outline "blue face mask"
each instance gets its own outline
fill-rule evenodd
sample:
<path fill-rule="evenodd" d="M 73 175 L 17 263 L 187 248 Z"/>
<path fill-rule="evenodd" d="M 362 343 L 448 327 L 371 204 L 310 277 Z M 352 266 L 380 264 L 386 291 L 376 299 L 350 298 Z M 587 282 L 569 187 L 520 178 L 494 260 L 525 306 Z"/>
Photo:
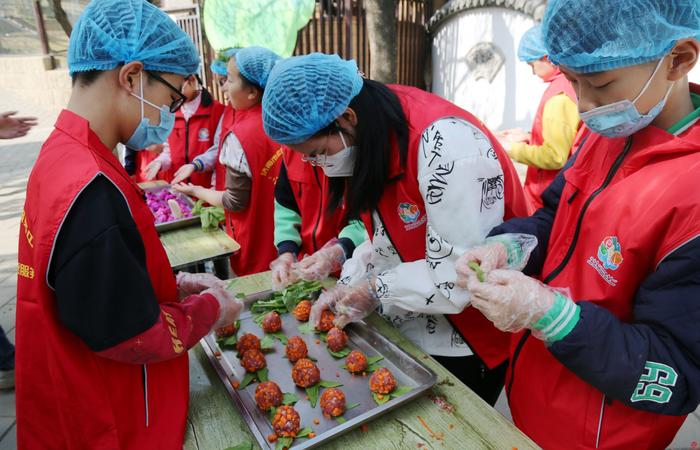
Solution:
<path fill-rule="evenodd" d="M 648 88 L 651 82 L 661 67 L 664 58 L 662 58 L 657 65 L 652 75 L 636 98 L 631 101 L 626 99 L 621 101 L 595 108 L 579 115 L 589 129 L 596 133 L 609 138 L 615 138 L 628 137 L 651 124 L 662 111 L 671 92 L 673 83 L 669 87 L 663 99 L 646 114 L 641 114 L 637 109 L 635 104 Z"/>
<path fill-rule="evenodd" d="M 159 107 L 143 98 L 143 72 L 140 78 L 140 96 L 133 93 L 130 93 L 141 101 L 141 121 L 131 136 L 124 145 L 135 150 L 141 150 L 152 145 L 164 143 L 172 132 L 175 121 L 175 114 L 170 112 L 168 106 Z M 144 116 L 144 102 L 160 111 L 160 123 L 157 125 L 150 125 L 149 119 Z"/>

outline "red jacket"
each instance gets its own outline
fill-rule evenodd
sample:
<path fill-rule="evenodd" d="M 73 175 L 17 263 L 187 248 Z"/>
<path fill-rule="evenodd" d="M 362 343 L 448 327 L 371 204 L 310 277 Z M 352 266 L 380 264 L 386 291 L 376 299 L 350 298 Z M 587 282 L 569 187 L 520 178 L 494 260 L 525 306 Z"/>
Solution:
<path fill-rule="evenodd" d="M 700 197 L 698 187 L 700 160 L 700 127 L 696 124 L 680 138 L 653 126 L 643 129 L 628 139 L 609 139 L 591 132 L 572 167 L 563 173 L 565 181 L 551 231 L 542 273 L 544 281 L 554 288 L 568 288 L 571 297 L 591 311 L 590 303 L 614 315 L 619 327 L 639 326 L 639 337 L 645 327 L 659 330 L 660 341 L 667 335 L 668 345 L 654 344 L 666 355 L 684 330 L 672 330 L 675 316 L 691 313 L 679 303 L 673 310 L 659 307 L 657 317 L 670 328 L 656 328 L 656 324 L 637 321 L 632 308 L 642 307 L 639 302 L 651 302 L 650 292 L 644 297 L 637 297 L 645 280 L 654 275 L 667 256 L 700 234 Z M 511 352 L 511 364 L 506 383 L 512 415 L 516 425 L 545 449 L 633 449 L 664 449 L 671 442 L 686 416 L 658 414 L 630 407 L 629 391 L 642 378 L 615 386 L 620 391 L 626 391 L 626 402 L 611 399 L 581 378 L 620 380 L 618 372 L 633 364 L 628 358 L 647 358 L 643 353 L 654 347 L 653 340 L 642 344 L 645 348 L 628 356 L 627 348 L 635 348 L 618 329 L 609 328 L 603 342 L 588 344 L 620 349 L 619 354 L 597 355 L 598 362 L 585 355 L 587 342 L 572 341 L 570 335 L 548 349 L 543 342 L 524 332 L 513 337 Z M 573 364 L 591 368 L 589 373 L 575 373 L 568 369 Z M 577 348 L 578 352 L 555 357 L 553 353 L 557 347 L 563 352 L 568 348 Z M 580 327 L 593 326 L 582 317 L 572 334 Z M 584 338 L 597 330 L 587 330 L 574 335 Z M 685 349 L 690 356 L 697 350 Z M 609 358 L 624 358 L 616 363 Z"/>
<path fill-rule="evenodd" d="M 234 134 L 238 139 L 244 151 L 252 176 L 252 183 L 249 204 L 244 210 L 236 212 L 226 211 L 226 227 L 228 234 L 241 244 L 241 250 L 231 257 L 231 265 L 235 275 L 242 276 L 267 271 L 271 262 L 278 256 L 274 241 L 274 190 L 279 171 L 283 153 L 280 145 L 268 138 L 263 129 L 262 118 L 262 104 L 249 109 L 236 111 L 236 120 L 228 133 L 222 135 L 222 144 L 229 134 Z"/>
<path fill-rule="evenodd" d="M 542 124 L 544 109 L 547 103 L 554 97 L 563 93 L 568 96 L 571 100 L 577 103 L 577 96 L 570 82 L 557 69 L 557 73 L 549 80 L 549 84 L 542 97 L 535 117 L 531 131 L 531 138 L 530 145 L 539 146 L 543 144 L 543 126 Z M 542 207 L 541 195 L 544 190 L 555 178 L 560 170 L 548 170 L 535 167 L 529 166 L 527 172 L 524 188 L 526 198 L 533 211 Z M 579 140 L 578 136 L 572 147 L 575 149 Z"/>
<path fill-rule="evenodd" d="M 224 105 L 214 100 L 208 107 L 201 104 L 188 121 L 184 119 L 182 108 L 175 113 L 175 122 L 173 130 L 168 139 L 168 143 L 170 147 L 170 155 L 172 163 L 170 169 L 163 175 L 168 181 L 172 180 L 173 175 L 181 166 L 191 163 L 194 158 L 206 152 L 214 143 L 214 136 L 220 118 L 224 110 Z M 212 173 L 208 172 L 194 172 L 189 179 L 191 183 L 208 188 L 211 184 Z"/>
<path fill-rule="evenodd" d="M 143 192 L 134 184 L 118 161 L 91 130 L 86 119 L 64 110 L 57 120 L 54 131 L 44 145 L 30 176 L 20 232 L 17 300 L 16 357 L 16 400 L 18 447 L 24 449 L 173 449 L 182 447 L 188 403 L 188 361 L 182 323 L 197 328 L 196 321 L 167 308 L 177 301 L 178 295 L 175 278 L 154 226 L 153 216 L 144 201 Z M 147 364 L 127 364 L 103 357 L 91 351 L 83 341 L 64 326 L 59 318 L 54 291 L 48 284 L 48 269 L 61 225 L 78 195 L 98 174 L 107 177 L 124 196 L 143 241 L 147 268 L 155 295 L 161 307 L 161 316 L 172 326 L 169 330 L 173 358 L 162 362 Z M 213 306 L 211 324 L 218 314 L 218 304 L 212 296 L 203 296 L 199 304 Z M 192 333 L 195 343 L 209 328 Z"/>
<path fill-rule="evenodd" d="M 229 133 L 235 122 L 235 110 L 227 103 L 223 110 L 221 121 L 221 128 L 219 137 L 217 158 L 215 168 L 216 179 L 215 180 L 215 190 L 220 191 L 225 191 L 226 171 L 226 167 L 219 162 L 219 158 L 225 135 Z"/>
<path fill-rule="evenodd" d="M 285 147 L 284 152 L 284 161 L 288 177 L 296 203 L 299 209 L 301 218 L 301 243 L 299 257 L 312 254 L 323 247 L 325 243 L 338 236 L 339 232 L 349 223 L 345 217 L 346 212 L 344 206 L 328 211 L 329 197 L 328 191 L 329 187 L 328 179 L 322 169 L 302 160 L 302 154 Z"/>
<path fill-rule="evenodd" d="M 385 187 L 377 209 L 388 235 L 403 262 L 410 262 L 424 259 L 426 254 L 426 220 L 419 226 L 407 227 L 396 212 L 397 204 L 408 203 L 417 206 L 420 213 L 417 217 L 426 217 L 426 212 L 423 197 L 419 189 L 417 174 L 418 152 L 422 133 L 429 125 L 439 119 L 452 116 L 464 119 L 480 129 L 491 141 L 504 173 L 504 198 L 505 206 L 504 219 L 526 215 L 526 205 L 517 174 L 507 155 L 493 136 L 480 121 L 466 111 L 432 94 L 413 88 L 401 86 L 390 86 L 401 100 L 409 125 L 408 154 L 406 168 L 400 166 L 398 146 L 394 146 L 390 168 L 390 178 L 398 180 Z M 461 334 L 472 350 L 490 368 L 494 368 L 506 360 L 510 335 L 499 331 L 477 309 L 468 307 L 462 313 L 453 315 L 447 317 Z M 370 236 L 374 235 L 370 211 L 363 214 L 363 220 Z"/>

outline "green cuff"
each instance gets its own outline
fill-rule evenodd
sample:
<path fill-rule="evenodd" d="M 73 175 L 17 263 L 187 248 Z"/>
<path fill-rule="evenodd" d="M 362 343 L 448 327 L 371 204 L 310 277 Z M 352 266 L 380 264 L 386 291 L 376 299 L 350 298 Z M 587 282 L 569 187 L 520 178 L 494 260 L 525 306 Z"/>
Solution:
<path fill-rule="evenodd" d="M 555 301 L 551 308 L 546 312 L 544 316 L 531 326 L 534 329 L 540 331 L 545 341 L 549 343 L 555 342 L 563 339 L 574 329 L 580 318 L 580 307 L 571 300 L 559 292 L 555 292 Z"/>
<path fill-rule="evenodd" d="M 291 241 L 295 243 L 299 246 L 301 245 L 301 237 L 299 231 L 301 224 L 301 216 L 296 212 L 285 207 L 276 201 L 274 203 L 274 242 L 276 246 L 285 241 Z"/>
<path fill-rule="evenodd" d="M 351 220 L 349 224 L 340 231 L 338 238 L 347 238 L 351 240 L 356 247 L 357 247 L 369 238 L 365 227 L 363 222 L 356 220 Z"/>

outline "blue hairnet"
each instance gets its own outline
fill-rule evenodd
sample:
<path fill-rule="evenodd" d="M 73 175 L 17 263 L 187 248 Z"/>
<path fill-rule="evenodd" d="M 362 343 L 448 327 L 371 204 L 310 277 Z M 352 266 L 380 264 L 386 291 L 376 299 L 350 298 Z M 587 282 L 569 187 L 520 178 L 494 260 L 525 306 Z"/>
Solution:
<path fill-rule="evenodd" d="M 213 61 L 210 66 L 211 71 L 216 74 L 222 76 L 227 76 L 227 61 L 241 49 L 236 47 L 226 49 L 220 52 L 219 58 Z M 225 58 L 225 61 L 220 58 Z"/>
<path fill-rule="evenodd" d="M 343 113 L 351 101 L 362 89 L 363 79 L 354 60 L 342 60 L 338 55 L 329 55 L 318 53 L 313 53 L 308 55 L 292 57 L 279 61 L 271 71 L 263 97 L 263 123 L 266 134 L 275 141 L 284 144 L 297 144 L 305 141 L 327 126 Z"/>
<path fill-rule="evenodd" d="M 93 0 L 85 9 L 76 23 L 70 37 L 68 53 L 68 64 L 71 75 L 77 72 L 93 70 L 111 70 L 122 64 L 140 60 L 144 65 L 145 70 L 177 74 L 185 76 L 196 72 L 199 64 L 198 52 L 189 36 L 161 10 L 144 0 Z"/>
<path fill-rule="evenodd" d="M 275 64 L 281 57 L 267 48 L 256 46 L 252 46 L 240 50 L 235 56 L 237 66 L 241 74 L 248 80 L 263 88 L 265 88 L 270 73 Z"/>
<path fill-rule="evenodd" d="M 524 62 L 533 62 L 547 56 L 547 50 L 546 50 L 542 34 L 541 26 L 538 24 L 528 30 L 521 38 L 518 50 L 518 58 Z"/>
<path fill-rule="evenodd" d="M 700 1 L 696 0 L 550 0 L 545 13 L 542 28 L 550 60 L 556 64 L 565 66 L 579 73 L 600 72 L 639 64 L 660 59 L 667 54 L 680 38 L 697 38 L 700 33 Z"/>

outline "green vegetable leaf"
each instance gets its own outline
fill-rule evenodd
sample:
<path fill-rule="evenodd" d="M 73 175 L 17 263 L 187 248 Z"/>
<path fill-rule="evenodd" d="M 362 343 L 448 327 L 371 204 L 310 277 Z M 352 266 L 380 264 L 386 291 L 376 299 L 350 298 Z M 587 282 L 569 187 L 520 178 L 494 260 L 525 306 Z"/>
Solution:
<path fill-rule="evenodd" d="M 321 380 L 319 383 L 320 386 L 326 388 L 332 388 L 342 386 L 344 385 L 342 383 L 324 380 Z"/>
<path fill-rule="evenodd" d="M 396 398 L 409 392 L 413 389 L 412 388 L 407 386 L 399 386 L 393 390 L 390 394 L 391 398 Z"/>
<path fill-rule="evenodd" d="M 256 378 L 256 374 L 250 373 L 247 372 L 242 381 L 241 381 L 238 389 L 243 389 L 249 385 Z"/>
<path fill-rule="evenodd" d="M 275 448 L 276 450 L 280 450 L 289 449 L 293 442 L 293 438 L 289 437 L 281 437 L 277 440 Z"/>
<path fill-rule="evenodd" d="M 334 358 L 338 359 L 342 358 L 347 357 L 351 350 L 347 347 L 340 350 L 340 351 L 336 352 L 332 350 L 328 347 L 326 347 L 328 351 Z"/>
<path fill-rule="evenodd" d="M 375 356 L 373 357 L 368 357 L 367 359 L 368 365 L 372 365 L 384 359 L 382 356 Z"/>
<path fill-rule="evenodd" d="M 309 322 L 305 322 L 298 326 L 298 331 L 302 334 L 306 334 L 310 335 L 315 333 L 313 325 Z"/>
<path fill-rule="evenodd" d="M 306 388 L 306 392 L 310 402 L 311 406 L 315 408 L 318 400 L 320 387 L 318 383 L 316 385 Z"/>
<path fill-rule="evenodd" d="M 278 333 L 270 333 L 265 336 L 270 336 L 278 340 L 284 345 L 286 345 L 288 341 L 287 337 L 282 333 L 280 332 L 276 332 Z"/>
<path fill-rule="evenodd" d="M 348 410 L 356 408 L 356 407 L 360 406 L 360 403 L 351 403 L 353 404 L 346 405 L 346 410 Z"/>
<path fill-rule="evenodd" d="M 272 407 L 268 409 L 268 417 L 271 422 L 273 421 L 277 411 L 277 409 L 276 407 Z"/>
<path fill-rule="evenodd" d="M 234 349 L 236 348 L 237 340 L 237 335 L 235 334 L 230 336 L 217 339 L 217 343 L 221 349 Z"/>
<path fill-rule="evenodd" d="M 322 342 L 327 343 L 327 332 L 321 332 L 315 331 L 319 334 L 319 338 Z"/>
<path fill-rule="evenodd" d="M 204 202 L 200 199 L 201 200 L 197 200 L 191 211 L 192 215 L 200 215 L 201 213 L 202 207 Z"/>
<path fill-rule="evenodd" d="M 234 446 L 227 448 L 223 450 L 251 450 L 253 449 L 253 445 L 252 443 L 248 441 L 244 441 Z"/>
<path fill-rule="evenodd" d="M 268 371 L 267 367 L 256 372 L 256 374 L 258 381 L 263 382 L 268 381 Z"/>
<path fill-rule="evenodd" d="M 389 394 L 384 395 L 383 393 L 382 395 L 382 399 L 378 398 L 378 394 L 372 392 L 372 397 L 376 404 L 378 405 L 382 405 L 390 400 L 390 398 L 391 398 Z"/>
<path fill-rule="evenodd" d="M 261 340 L 261 349 L 264 350 L 270 350 L 274 348 L 274 344 L 275 340 L 271 335 L 266 334 Z"/>
<path fill-rule="evenodd" d="M 484 273 L 482 269 L 478 263 L 474 261 L 470 261 L 468 264 L 468 267 L 475 272 L 476 272 L 477 278 L 480 282 L 484 282 L 486 278 Z"/>
<path fill-rule="evenodd" d="M 309 434 L 313 432 L 313 431 L 310 427 L 306 427 L 301 430 L 298 433 L 296 437 L 299 438 L 309 437 L 308 436 Z"/>
<path fill-rule="evenodd" d="M 282 404 L 285 405 L 293 405 L 299 401 L 299 397 L 296 394 L 292 393 L 284 393 L 283 396 Z"/>
<path fill-rule="evenodd" d="M 346 420 L 343 415 L 335 417 L 335 419 L 339 424 L 343 424 L 346 423 Z"/>

